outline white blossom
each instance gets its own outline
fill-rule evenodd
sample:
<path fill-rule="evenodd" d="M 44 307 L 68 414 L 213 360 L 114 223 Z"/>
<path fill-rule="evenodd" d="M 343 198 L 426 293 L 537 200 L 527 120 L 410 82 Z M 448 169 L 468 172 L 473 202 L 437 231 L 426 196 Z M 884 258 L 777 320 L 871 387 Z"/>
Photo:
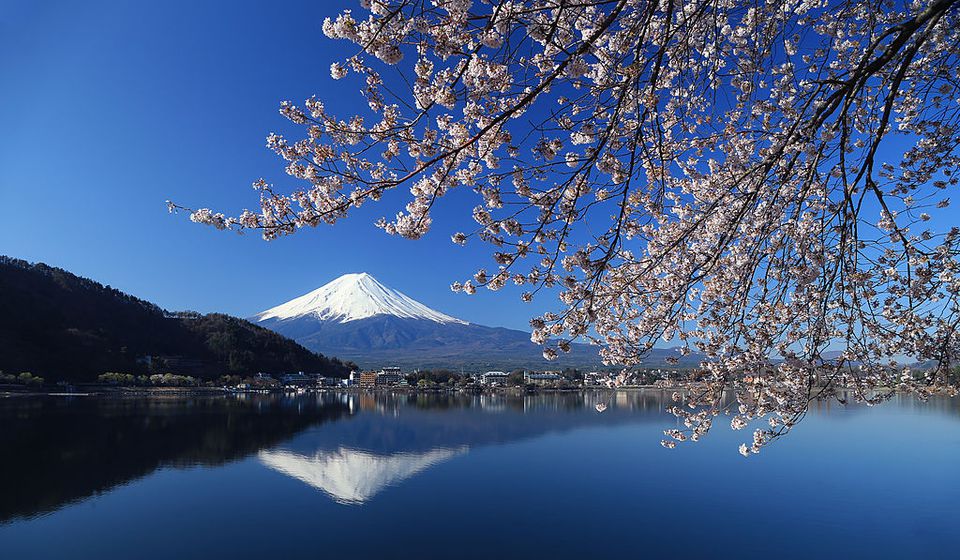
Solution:
<path fill-rule="evenodd" d="M 433 226 L 432 213 L 453 189 L 477 196 L 461 233 L 444 233 L 460 245 L 470 237 L 490 244 L 495 270 L 450 287 L 464 293 L 526 283 L 525 302 L 535 293 L 557 294 L 557 311 L 531 320 L 531 339 L 551 358 L 569 342 L 595 341 L 604 362 L 629 369 L 639 365 L 657 340 L 678 340 L 685 353 L 704 357 L 687 393 L 670 410 L 683 421 L 683 441 L 698 441 L 710 430 L 712 415 L 736 409 L 731 428 L 767 422 L 739 452 L 755 453 L 796 426 L 813 397 L 848 391 L 852 399 L 874 404 L 899 391 L 956 391 L 948 370 L 960 359 L 960 281 L 960 229 L 942 190 L 956 190 L 960 165 L 960 15 L 953 1 L 923 0 L 877 6 L 863 0 L 770 0 L 752 5 L 696 0 L 675 4 L 636 0 L 556 4 L 540 0 L 411 2 L 370 1 L 322 22 L 325 36 L 355 44 L 359 53 L 330 66 L 331 77 L 363 76 L 368 112 L 337 117 L 314 96 L 302 107 L 284 101 L 279 111 L 302 136 L 270 134 L 266 145 L 281 158 L 292 187 L 283 191 L 258 181 L 259 207 L 234 219 L 206 208 L 190 212 L 190 220 L 223 229 L 258 229 L 267 240 L 343 219 L 363 204 L 380 200 L 389 189 L 410 190 L 409 199 L 377 224 L 387 233 L 417 240 Z M 903 375 L 893 357 L 935 364 L 930 373 Z"/>

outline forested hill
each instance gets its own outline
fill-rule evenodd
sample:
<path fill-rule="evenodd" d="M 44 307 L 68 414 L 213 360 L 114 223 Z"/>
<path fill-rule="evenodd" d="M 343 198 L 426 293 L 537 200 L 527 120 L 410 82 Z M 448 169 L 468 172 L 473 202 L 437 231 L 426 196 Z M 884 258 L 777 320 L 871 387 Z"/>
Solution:
<path fill-rule="evenodd" d="M 28 371 L 51 380 L 93 380 L 103 372 L 146 373 L 177 373 L 210 378 L 225 374 L 249 374 L 261 371 L 273 373 L 302 371 L 342 377 L 349 373 L 349 364 L 314 353 L 287 338 L 244 320 L 221 314 L 169 313 L 156 305 L 58 268 L 0 256 L 0 370 L 10 374 Z"/>

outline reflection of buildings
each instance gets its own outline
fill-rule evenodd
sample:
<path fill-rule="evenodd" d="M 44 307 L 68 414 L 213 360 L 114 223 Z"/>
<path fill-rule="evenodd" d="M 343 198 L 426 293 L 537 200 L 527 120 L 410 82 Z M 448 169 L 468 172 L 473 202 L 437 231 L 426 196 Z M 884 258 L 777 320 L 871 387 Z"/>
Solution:
<path fill-rule="evenodd" d="M 479 396 L 479 407 L 486 412 L 501 412 L 506 409 L 507 399 L 505 396 L 495 393 L 484 393 Z"/>
<path fill-rule="evenodd" d="M 572 404 L 573 406 L 580 407 L 580 399 L 578 394 L 574 400 L 548 399 L 544 399 L 537 395 L 524 395 L 522 398 L 522 409 L 524 413 L 543 412 L 554 412 L 561 411 Z"/>
<path fill-rule="evenodd" d="M 359 409 L 362 411 L 367 411 L 371 412 L 376 411 L 377 405 L 376 399 L 374 395 L 366 393 L 359 394 Z"/>
<path fill-rule="evenodd" d="M 468 448 L 464 446 L 456 449 L 439 448 L 419 453 L 398 453 L 383 455 L 341 447 L 335 451 L 320 451 L 311 456 L 285 451 L 260 451 L 259 458 L 264 464 L 278 471 L 295 478 L 326 493 L 339 503 L 350 504 L 362 504 L 387 487 L 402 481 L 434 465 L 466 452 Z"/>

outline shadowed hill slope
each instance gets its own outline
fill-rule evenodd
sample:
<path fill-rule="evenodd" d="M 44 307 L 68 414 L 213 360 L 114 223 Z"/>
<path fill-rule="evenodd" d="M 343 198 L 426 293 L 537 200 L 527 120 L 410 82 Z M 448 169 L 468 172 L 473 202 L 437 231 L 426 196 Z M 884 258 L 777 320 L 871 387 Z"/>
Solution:
<path fill-rule="evenodd" d="M 0 256 L 0 369 L 8 373 L 31 372 L 51 380 L 88 381 L 105 372 L 147 373 L 152 371 L 144 357 L 159 356 L 167 358 L 153 361 L 153 371 L 214 377 L 224 374 L 247 374 L 258 371 L 273 372 L 306 371 L 342 377 L 349 373 L 350 365 L 313 352 L 279 334 L 241 319 L 221 314 L 169 313 L 154 304 L 58 268 Z"/>

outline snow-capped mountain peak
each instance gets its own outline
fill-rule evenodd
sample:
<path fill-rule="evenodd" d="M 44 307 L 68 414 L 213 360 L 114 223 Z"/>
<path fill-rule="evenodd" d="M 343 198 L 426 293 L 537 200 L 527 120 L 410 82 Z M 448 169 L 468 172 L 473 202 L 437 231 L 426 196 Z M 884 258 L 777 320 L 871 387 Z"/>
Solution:
<path fill-rule="evenodd" d="M 466 322 L 439 312 L 428 307 L 400 292 L 383 285 L 372 276 L 366 273 L 353 273 L 344 275 L 317 289 L 280 305 L 257 314 L 254 319 L 261 321 L 270 319 L 283 320 L 304 317 L 311 317 L 321 320 L 343 323 L 380 315 L 389 315 L 404 318 L 428 320 L 439 323 L 452 323 L 467 324 Z"/>

